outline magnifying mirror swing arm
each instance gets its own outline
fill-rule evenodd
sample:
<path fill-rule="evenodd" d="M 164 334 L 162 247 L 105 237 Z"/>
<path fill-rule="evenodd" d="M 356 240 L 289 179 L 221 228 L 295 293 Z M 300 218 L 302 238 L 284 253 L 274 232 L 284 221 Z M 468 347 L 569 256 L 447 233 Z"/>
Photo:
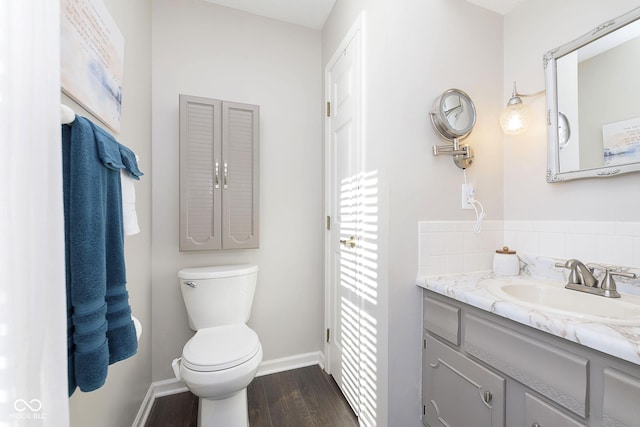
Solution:
<path fill-rule="evenodd" d="M 464 169 L 468 168 L 473 162 L 473 151 L 469 145 L 459 146 L 459 140 L 465 138 L 447 138 L 438 131 L 441 136 L 446 139 L 452 141 L 452 145 L 434 145 L 432 148 L 433 155 L 436 156 L 443 154 L 449 154 L 453 156 L 453 161 L 459 168 Z"/>
<path fill-rule="evenodd" d="M 430 118 L 433 126 L 437 133 L 444 139 L 452 142 L 452 145 L 433 145 L 433 155 L 437 156 L 441 154 L 462 155 L 469 156 L 469 145 L 460 146 L 458 142 L 466 138 L 470 134 L 467 134 L 461 137 L 450 138 L 450 137 L 442 133 L 434 121 L 435 113 L 430 113 Z"/>

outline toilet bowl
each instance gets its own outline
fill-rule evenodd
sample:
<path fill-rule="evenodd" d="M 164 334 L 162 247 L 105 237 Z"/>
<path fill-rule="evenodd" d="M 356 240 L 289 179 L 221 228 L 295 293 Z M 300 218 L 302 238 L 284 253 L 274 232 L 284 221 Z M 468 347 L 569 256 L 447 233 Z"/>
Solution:
<path fill-rule="evenodd" d="M 244 324 L 235 324 L 203 329 L 198 331 L 195 336 L 188 341 L 184 347 L 180 368 L 180 375 L 192 392 L 200 397 L 221 399 L 231 396 L 250 383 L 253 378 L 262 359 L 262 350 L 256 334 Z"/>
<path fill-rule="evenodd" d="M 179 374 L 191 392 L 200 398 L 198 421 L 198 427 L 248 427 L 248 413 L 246 389 L 255 376 L 263 357 L 262 349 L 255 332 L 242 323 L 209 328 L 199 330 L 185 345 L 180 363 Z"/>
<path fill-rule="evenodd" d="M 173 367 L 177 378 L 182 379 L 189 390 L 199 398 L 198 427 L 248 427 L 247 387 L 255 376 L 263 357 L 262 347 L 256 333 L 245 324 L 249 317 L 255 286 L 257 266 L 224 266 L 186 269 L 179 272 L 182 292 L 189 317 L 189 325 L 197 332 L 184 346 L 181 358 L 174 360 Z"/>

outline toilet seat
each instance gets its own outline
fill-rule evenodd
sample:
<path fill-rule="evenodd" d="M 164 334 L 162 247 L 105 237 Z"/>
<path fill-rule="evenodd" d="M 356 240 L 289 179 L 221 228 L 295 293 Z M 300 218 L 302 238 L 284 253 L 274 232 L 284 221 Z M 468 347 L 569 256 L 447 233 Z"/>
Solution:
<path fill-rule="evenodd" d="M 257 354 L 260 348 L 260 343 L 256 333 L 244 324 L 233 324 L 201 329 L 187 342 L 183 350 L 182 361 L 185 368 L 201 372 L 209 372 L 225 370 L 245 363 Z"/>

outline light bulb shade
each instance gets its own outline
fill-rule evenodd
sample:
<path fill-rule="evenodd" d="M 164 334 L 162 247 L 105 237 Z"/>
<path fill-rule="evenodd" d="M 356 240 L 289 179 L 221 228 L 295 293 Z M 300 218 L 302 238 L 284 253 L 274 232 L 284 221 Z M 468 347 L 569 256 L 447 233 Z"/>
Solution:
<path fill-rule="evenodd" d="M 504 133 L 510 135 L 518 135 L 524 133 L 528 129 L 530 122 L 530 110 L 524 103 L 510 104 L 504 109 L 500 116 L 500 123 Z"/>

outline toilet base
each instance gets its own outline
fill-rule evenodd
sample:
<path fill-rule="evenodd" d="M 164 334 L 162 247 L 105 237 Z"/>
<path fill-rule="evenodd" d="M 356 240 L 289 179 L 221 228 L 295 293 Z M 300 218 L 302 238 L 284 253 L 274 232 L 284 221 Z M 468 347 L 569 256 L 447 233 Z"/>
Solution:
<path fill-rule="evenodd" d="M 232 396 L 224 399 L 216 400 L 201 398 L 199 399 L 198 422 L 198 427 L 249 427 L 247 395 L 247 389 L 245 388 Z"/>

